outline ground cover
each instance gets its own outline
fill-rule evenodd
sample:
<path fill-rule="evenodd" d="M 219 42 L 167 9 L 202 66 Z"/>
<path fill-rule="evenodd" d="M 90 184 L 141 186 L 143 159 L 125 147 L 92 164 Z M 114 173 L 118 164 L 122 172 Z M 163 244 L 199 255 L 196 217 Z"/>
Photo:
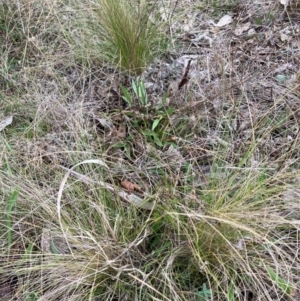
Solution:
<path fill-rule="evenodd" d="M 220 1 L 198 0 L 113 2 L 113 15 L 102 14 L 110 9 L 110 1 L 66 1 L 2 0 L 0 4 L 0 226 L 0 300 L 251 300 L 299 300 L 299 190 L 299 178 L 300 8 L 297 1 Z"/>

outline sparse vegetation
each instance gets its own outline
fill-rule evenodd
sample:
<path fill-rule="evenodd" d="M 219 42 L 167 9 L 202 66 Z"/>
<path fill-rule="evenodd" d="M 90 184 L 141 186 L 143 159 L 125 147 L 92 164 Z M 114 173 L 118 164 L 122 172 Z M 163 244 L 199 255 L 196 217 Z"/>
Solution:
<path fill-rule="evenodd" d="M 0 300 L 89 300 L 96 301 L 113 300 L 175 300 L 208 301 L 299 300 L 299 220 L 300 216 L 299 131 L 299 23 L 300 11 L 292 0 L 286 10 L 279 2 L 267 1 L 254 4 L 250 1 L 156 1 L 149 3 L 145 1 L 42 1 L 5 0 L 0 3 L 0 248 Z M 220 26 L 216 23 L 225 15 L 232 16 L 233 22 Z"/>

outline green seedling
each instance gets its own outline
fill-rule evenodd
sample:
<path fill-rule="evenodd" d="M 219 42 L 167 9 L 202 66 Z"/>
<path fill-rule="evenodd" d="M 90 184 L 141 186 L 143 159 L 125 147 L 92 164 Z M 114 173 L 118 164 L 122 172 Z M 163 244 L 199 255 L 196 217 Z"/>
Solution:
<path fill-rule="evenodd" d="M 26 301 L 35 301 L 39 299 L 39 295 L 38 294 L 33 292 L 34 293 L 29 293 L 25 298 Z"/>
<path fill-rule="evenodd" d="M 202 287 L 202 290 L 197 292 L 197 301 L 206 301 L 210 299 L 212 295 L 212 293 L 210 289 L 206 286 L 206 283 L 204 283 Z"/>
<path fill-rule="evenodd" d="M 139 101 L 140 105 L 145 106 L 148 104 L 148 97 L 144 82 L 138 79 L 137 81 L 132 81 L 132 87 L 135 94 Z"/>
<path fill-rule="evenodd" d="M 143 81 L 139 79 L 136 80 L 132 80 L 131 87 L 134 93 L 134 97 L 132 96 L 127 88 L 123 86 L 121 86 L 121 89 L 123 94 L 122 98 L 131 106 L 133 105 L 134 101 L 135 98 L 141 107 L 143 107 L 147 105 L 149 101 L 148 102 L 148 97 L 145 85 Z"/>

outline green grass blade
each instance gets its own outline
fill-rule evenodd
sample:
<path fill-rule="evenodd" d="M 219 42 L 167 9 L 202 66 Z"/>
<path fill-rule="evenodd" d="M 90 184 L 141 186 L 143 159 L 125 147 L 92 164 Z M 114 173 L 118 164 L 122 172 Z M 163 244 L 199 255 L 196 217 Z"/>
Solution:
<path fill-rule="evenodd" d="M 52 253 L 56 255 L 60 254 L 59 250 L 58 250 L 52 240 L 50 245 Z"/>
<path fill-rule="evenodd" d="M 9 199 L 7 207 L 6 220 L 6 225 L 8 230 L 7 233 L 8 251 L 8 256 L 10 253 L 10 251 L 12 243 L 12 215 L 11 213 L 13 208 L 15 204 L 19 193 L 18 188 L 15 188 L 15 189 L 11 195 L 10 199 Z"/>
<path fill-rule="evenodd" d="M 284 293 L 289 294 L 291 293 L 292 288 L 291 284 L 279 276 L 278 275 L 272 268 L 267 266 L 266 269 L 270 278 Z"/>

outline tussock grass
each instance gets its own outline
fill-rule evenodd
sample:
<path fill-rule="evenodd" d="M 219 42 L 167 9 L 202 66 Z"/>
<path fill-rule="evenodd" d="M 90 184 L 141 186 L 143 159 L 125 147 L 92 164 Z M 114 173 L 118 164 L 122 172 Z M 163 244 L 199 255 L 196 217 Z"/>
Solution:
<path fill-rule="evenodd" d="M 31 181 L 20 182 L 19 176 L 1 172 L 1 177 L 4 191 L 13 185 L 18 185 L 20 193 L 15 204 L 14 212 L 10 211 L 14 224 L 12 253 L 19 254 L 31 250 L 25 257 L 8 259 L 7 274 L 15 273 L 26 288 L 24 295 L 34 292 L 51 300 L 62 298 L 80 300 L 97 296 L 101 299 L 124 298 L 133 298 L 137 296 L 142 300 L 158 299 L 163 300 L 198 300 L 204 282 L 209 288 L 212 295 L 222 299 L 231 293 L 237 300 L 249 290 L 270 299 L 271 295 L 291 292 L 298 267 L 295 261 L 294 250 L 297 246 L 298 224 L 290 215 L 300 210 L 296 199 L 285 200 L 281 193 L 290 191 L 292 184 L 288 184 L 289 179 L 296 177 L 294 173 L 277 173 L 271 176 L 265 168 L 259 169 L 230 169 L 224 174 L 219 170 L 219 181 L 213 181 L 203 190 L 180 199 L 172 186 L 162 196 L 158 193 L 155 198 L 156 206 L 151 213 L 126 204 L 108 192 L 95 185 L 87 186 L 76 179 L 70 179 L 64 191 L 61 210 L 61 222 L 64 232 L 58 223 L 55 196 L 52 190 L 45 194 Z M 94 179 L 111 177 L 102 170 L 84 168 L 81 172 L 87 174 Z M 270 269 L 283 280 L 284 286 L 267 276 Z M 4 201 L 9 195 L 3 194 Z"/>
<path fill-rule="evenodd" d="M 130 75 L 140 75 L 150 63 L 166 49 L 167 43 L 166 31 L 168 28 L 168 24 L 157 18 L 158 10 L 158 0 L 150 4 L 144 1 L 126 1 L 120 0 L 116 1 L 98 0 L 92 5 L 87 13 L 86 18 L 82 18 L 84 13 L 78 21 L 80 25 L 89 24 L 88 27 L 83 29 L 76 39 L 81 41 L 79 46 L 84 53 L 90 53 L 90 57 L 115 66 Z M 83 8 L 81 2 L 78 7 Z M 88 6 L 85 2 L 84 7 Z"/>

